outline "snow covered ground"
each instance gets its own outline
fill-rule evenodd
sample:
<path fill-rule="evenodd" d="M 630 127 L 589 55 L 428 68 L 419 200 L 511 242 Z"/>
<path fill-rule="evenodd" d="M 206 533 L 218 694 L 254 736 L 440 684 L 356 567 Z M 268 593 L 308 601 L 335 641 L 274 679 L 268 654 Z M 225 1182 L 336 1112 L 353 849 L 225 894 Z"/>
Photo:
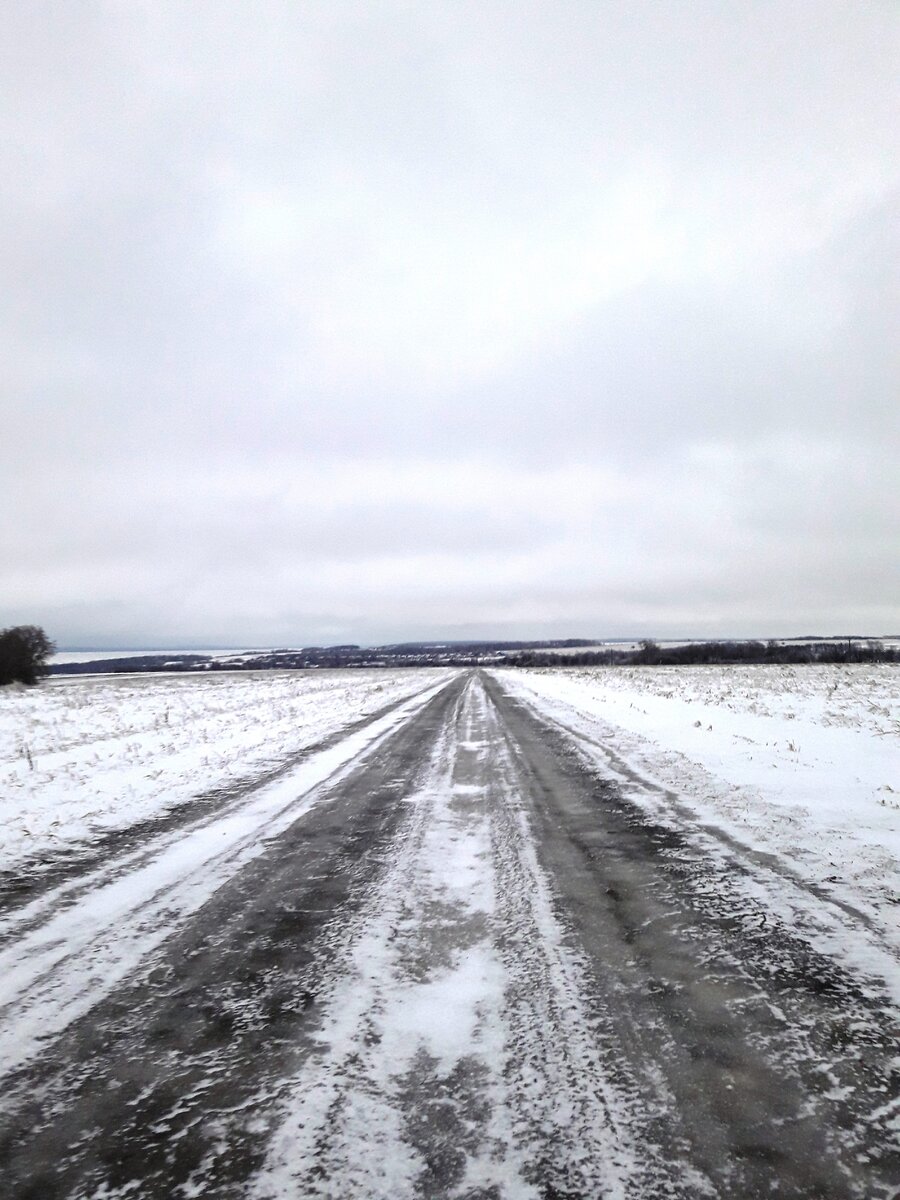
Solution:
<path fill-rule="evenodd" d="M 51 666 L 65 665 L 69 664 L 101 662 L 110 660 L 163 655 L 174 657 L 188 653 L 224 657 L 229 657 L 239 653 L 250 653 L 254 648 L 245 648 L 240 651 L 235 650 L 223 651 L 219 649 L 201 648 L 193 648 L 189 650 L 160 647 L 153 649 L 131 649 L 58 651 L 47 660 Z"/>
<path fill-rule="evenodd" d="M 263 853 L 266 846 L 304 813 L 353 765 L 399 725 L 408 720 L 447 678 L 445 674 L 387 713 L 315 753 L 206 821 L 173 831 L 89 872 L 86 877 L 65 883 L 9 915 L 0 916 L 0 1012 L 17 1011 L 15 1027 L 0 1022 L 0 1075 L 6 1074 L 35 1054 L 48 1034 L 62 1030 L 117 985 L 239 869 Z M 65 987 L 60 987 L 55 972 L 65 975 Z"/>
<path fill-rule="evenodd" d="M 776 859 L 783 869 L 820 889 L 823 894 L 863 915 L 892 955 L 900 952 L 900 666 L 888 665 L 775 665 L 556 669 L 496 672 L 508 689 L 577 734 L 582 751 L 605 770 L 626 781 L 633 798 L 654 809 L 662 819 L 677 812 Z M 900 992 L 900 966 L 881 963 Z"/>
<path fill-rule="evenodd" d="M 34 689 L 0 688 L 0 788 L 4 808 L 0 834 L 0 865 L 7 870 L 27 858 L 36 865 L 56 852 L 155 816 L 204 792 L 254 779 L 292 755 L 330 736 L 351 723 L 449 676 L 446 671 L 356 670 L 297 674 L 263 673 L 200 675 L 141 675 L 52 678 Z"/>
<path fill-rule="evenodd" d="M 688 669 L 509 671 L 359 671 L 78 678 L 0 694 L 10 812 L 0 924 L 0 1158 L 5 1198 L 227 1195 L 266 1200 L 324 1197 L 543 1200 L 550 1196 L 670 1198 L 813 1195 L 855 1200 L 894 1196 L 899 1095 L 892 987 L 900 998 L 896 921 L 888 889 L 897 883 L 895 792 L 878 782 L 895 761 L 896 668 Z"/>

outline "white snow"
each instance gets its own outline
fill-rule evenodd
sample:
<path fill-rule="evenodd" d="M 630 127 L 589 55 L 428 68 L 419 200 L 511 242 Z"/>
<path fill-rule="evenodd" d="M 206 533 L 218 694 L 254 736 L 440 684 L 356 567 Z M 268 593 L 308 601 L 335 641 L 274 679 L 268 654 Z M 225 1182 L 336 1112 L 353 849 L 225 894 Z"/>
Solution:
<path fill-rule="evenodd" d="M 258 1197 L 333 1194 L 390 1197 L 413 1195 L 425 1164 L 407 1138 L 401 1093 L 408 1085 L 418 1055 L 432 1059 L 437 1079 L 445 1079 L 460 1060 L 477 1060 L 495 1070 L 502 1051 L 503 974 L 491 944 L 488 922 L 495 905 L 488 812 L 453 812 L 456 740 L 449 728 L 440 739 L 419 793 L 411 797 L 416 813 L 391 870 L 367 906 L 357 928 L 348 930 L 344 966 L 321 1001 L 326 1013 L 318 1054 L 286 1088 L 279 1123 L 253 1194 Z M 324 1158 L 328 1169 L 321 1185 L 308 1174 Z M 470 930 L 469 945 L 459 945 L 458 928 Z M 504 1169 L 519 1181 L 516 1166 L 507 1163 Z M 444 944 L 444 953 L 435 955 L 436 943 Z"/>
<path fill-rule="evenodd" d="M 28 1060 L 38 1050 L 43 1039 L 58 1033 L 96 1004 L 211 896 L 218 886 L 265 849 L 268 841 L 283 831 L 319 798 L 318 785 L 334 781 L 424 704 L 448 680 L 446 671 L 431 686 L 385 715 L 308 758 L 275 781 L 256 790 L 218 816 L 185 831 L 176 830 L 69 883 L 57 887 L 0 920 L 0 940 L 7 944 L 0 952 L 0 1078 Z"/>
<path fill-rule="evenodd" d="M 250 1193 L 258 1200 L 339 1195 L 397 1200 L 426 1193 L 427 1165 L 411 1134 L 410 1119 L 426 1106 L 441 1112 L 450 1146 L 466 1160 L 461 1179 L 448 1195 L 490 1194 L 511 1200 L 535 1200 L 544 1192 L 528 1180 L 528 1166 L 545 1159 L 568 1178 L 587 1177 L 609 1197 L 620 1197 L 637 1151 L 631 1143 L 623 1104 L 603 1072 L 583 997 L 588 993 L 582 968 L 554 912 L 551 889 L 535 854 L 530 830 L 517 801 L 521 783 L 503 740 L 491 736 L 495 719 L 479 679 L 472 678 L 451 724 L 443 731 L 414 801 L 414 816 L 389 870 L 357 919 L 345 929 L 346 946 L 332 982 L 316 997 L 325 1014 L 317 1048 L 294 1079 L 285 1081 L 268 1157 Z"/>
<path fill-rule="evenodd" d="M 723 666 L 554 669 L 494 672 L 508 690 L 570 730 L 586 756 L 621 780 L 638 802 L 692 819 L 694 826 L 718 831 L 759 852 L 772 855 L 785 871 L 860 915 L 888 955 L 878 970 L 900 989 L 900 907 L 900 665 Z M 829 950 L 840 950 L 840 934 L 835 931 Z M 860 942 L 843 950 L 861 956 Z M 871 969 L 877 956 L 862 955 Z"/>
<path fill-rule="evenodd" d="M 126 649 L 108 650 L 68 650 L 59 651 L 49 657 L 47 662 L 51 665 L 59 665 L 101 662 L 122 659 L 165 656 L 172 659 L 188 653 L 219 658 L 232 657 L 239 654 L 257 653 L 266 652 L 250 648 L 226 651 L 203 648 L 193 648 L 189 650 L 164 648 L 146 649 Z"/>
<path fill-rule="evenodd" d="M 406 800 L 411 812 L 367 900 L 335 935 L 334 962 L 315 997 L 322 1017 L 315 1048 L 252 1116 L 273 1137 L 252 1194 L 264 1198 L 325 1195 L 402 1197 L 420 1192 L 428 1165 L 412 1117 L 422 1106 L 441 1104 L 466 1160 L 458 1194 L 480 1191 L 521 1200 L 540 1194 L 528 1168 L 538 1161 L 583 1194 L 617 1195 L 631 1194 L 638 1170 L 655 1171 L 658 1152 L 630 1106 L 626 1074 L 610 1075 L 604 1010 L 590 991 L 590 971 L 570 938 L 520 799 L 528 788 L 513 744 L 474 675 Z M 0 771 L 8 817 L 0 845 L 7 868 L 158 814 L 215 787 L 237 786 L 342 729 L 346 736 L 184 830 L 175 830 L 47 893 L 0 921 L 0 1077 L 23 1063 L 132 973 L 226 881 L 444 685 L 452 671 L 351 671 L 294 674 L 102 677 L 52 680 L 38 689 L 0 691 Z M 578 668 L 493 672 L 509 692 L 559 728 L 600 773 L 615 779 L 630 798 L 713 853 L 750 865 L 734 879 L 828 953 L 900 990 L 897 900 L 900 893 L 900 785 L 897 781 L 900 666 Z M 352 734 L 346 726 L 396 700 L 400 706 Z"/>
<path fill-rule="evenodd" d="M 328 737 L 354 721 L 449 676 L 445 670 L 342 670 L 338 671 L 147 675 L 52 678 L 35 688 L 0 688 L 0 792 L 3 796 L 3 821 L 0 827 L 0 868 L 8 869 L 25 859 L 35 860 L 153 816 L 205 792 L 250 780 L 295 753 Z"/>

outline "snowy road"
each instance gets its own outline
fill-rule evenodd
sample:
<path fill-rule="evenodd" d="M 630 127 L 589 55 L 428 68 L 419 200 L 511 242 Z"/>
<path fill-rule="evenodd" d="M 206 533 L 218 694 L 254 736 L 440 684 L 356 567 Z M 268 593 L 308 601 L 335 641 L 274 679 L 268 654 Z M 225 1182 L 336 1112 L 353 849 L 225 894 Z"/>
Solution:
<path fill-rule="evenodd" d="M 848 940 L 871 936 L 860 918 L 726 841 L 709 852 L 710 830 L 659 822 L 616 781 L 594 770 L 575 736 L 535 705 L 507 695 L 499 679 L 473 672 L 452 677 L 357 725 L 287 770 L 184 823 L 148 829 L 139 845 L 127 839 L 4 911 L 0 927 L 0 1195 L 12 1198 L 329 1197 L 456 1197 L 479 1200 L 597 1197 L 892 1197 L 900 1186 L 897 1013 L 877 976 L 856 974 L 804 934 L 818 912 Z"/>

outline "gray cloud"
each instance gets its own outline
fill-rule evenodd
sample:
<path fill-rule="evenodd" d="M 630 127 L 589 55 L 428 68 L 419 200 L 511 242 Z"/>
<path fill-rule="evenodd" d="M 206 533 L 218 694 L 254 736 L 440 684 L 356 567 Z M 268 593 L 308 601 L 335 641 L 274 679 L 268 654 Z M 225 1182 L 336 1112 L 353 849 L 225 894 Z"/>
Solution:
<path fill-rule="evenodd" d="M 0 624 L 39 619 L 63 642 L 254 642 L 442 635 L 897 631 L 897 354 L 897 11 L 892 5 L 796 2 L 776 6 L 662 3 L 297 5 L 271 1 L 247 8 L 228 4 L 8 4 L 0 20 L 3 315 L 0 337 L 6 369 L 0 463 Z"/>

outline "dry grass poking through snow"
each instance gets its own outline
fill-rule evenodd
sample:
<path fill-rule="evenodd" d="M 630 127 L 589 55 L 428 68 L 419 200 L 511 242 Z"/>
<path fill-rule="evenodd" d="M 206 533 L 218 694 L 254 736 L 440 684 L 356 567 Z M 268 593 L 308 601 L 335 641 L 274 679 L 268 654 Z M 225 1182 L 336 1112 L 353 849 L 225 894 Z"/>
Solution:
<path fill-rule="evenodd" d="M 35 689 L 0 688 L 0 792 L 3 796 L 3 820 L 0 826 L 0 863 L 7 869 L 23 857 L 32 858 L 155 815 L 198 794 L 256 776 L 293 753 L 326 738 L 353 721 L 420 690 L 448 674 L 438 670 L 360 670 L 299 673 L 224 673 L 212 675 L 138 675 L 52 679 Z"/>
<path fill-rule="evenodd" d="M 728 709 L 733 712 L 809 721 L 826 726 L 851 728 L 900 739 L 900 667 L 894 664 L 827 665 L 755 665 L 642 668 L 623 668 L 603 673 L 604 686 L 610 691 L 637 692 L 646 695 Z M 598 672 L 586 670 L 574 674 L 597 677 Z"/>

